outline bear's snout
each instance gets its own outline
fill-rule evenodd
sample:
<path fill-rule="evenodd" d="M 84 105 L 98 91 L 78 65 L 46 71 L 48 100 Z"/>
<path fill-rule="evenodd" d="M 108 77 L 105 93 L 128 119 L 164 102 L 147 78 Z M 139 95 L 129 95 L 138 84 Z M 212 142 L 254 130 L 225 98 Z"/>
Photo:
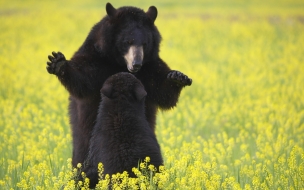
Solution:
<path fill-rule="evenodd" d="M 133 71 L 135 72 L 139 71 L 142 65 L 142 61 L 140 60 L 134 60 L 133 63 Z"/>
<path fill-rule="evenodd" d="M 128 70 L 132 73 L 136 73 L 137 72 L 141 69 L 143 60 L 143 55 L 144 57 L 143 50 L 143 46 L 139 46 L 131 45 L 127 53 L 124 56 L 124 58 L 126 62 Z"/>

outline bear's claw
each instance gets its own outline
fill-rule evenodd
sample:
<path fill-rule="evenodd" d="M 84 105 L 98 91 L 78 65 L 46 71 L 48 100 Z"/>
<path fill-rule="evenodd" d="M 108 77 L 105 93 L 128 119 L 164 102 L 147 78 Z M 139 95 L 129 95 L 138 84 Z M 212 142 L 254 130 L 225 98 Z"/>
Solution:
<path fill-rule="evenodd" d="M 186 86 L 190 86 L 192 83 L 192 79 L 190 78 L 186 75 L 179 71 L 175 71 L 173 70 L 169 72 L 167 76 L 168 79 L 173 81 L 179 84 L 179 85 Z"/>
<path fill-rule="evenodd" d="M 66 62 L 65 56 L 60 52 L 56 53 L 57 52 L 52 52 L 52 56 L 50 55 L 49 54 L 48 58 L 50 61 L 51 62 L 47 62 L 47 68 L 46 66 L 47 71 L 51 74 L 59 75 L 63 75 L 64 73 L 64 69 L 63 69 Z"/>

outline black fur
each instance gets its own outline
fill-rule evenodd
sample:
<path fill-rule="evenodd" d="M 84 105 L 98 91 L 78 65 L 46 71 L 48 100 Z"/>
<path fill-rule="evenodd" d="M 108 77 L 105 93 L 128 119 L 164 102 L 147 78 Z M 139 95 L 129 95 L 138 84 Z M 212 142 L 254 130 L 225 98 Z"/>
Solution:
<path fill-rule="evenodd" d="M 143 83 L 147 94 L 145 102 L 145 111 L 148 122 L 154 132 L 157 108 L 168 109 L 175 107 L 182 88 L 187 85 L 191 85 L 192 80 L 182 73 L 178 71 L 171 70 L 167 65 L 159 56 L 159 47 L 161 36 L 154 23 L 157 16 L 157 9 L 153 6 L 150 7 L 147 13 L 140 9 L 133 7 L 123 7 L 116 9 L 109 3 L 107 5 L 107 15 L 98 23 L 94 26 L 83 44 L 70 60 L 66 60 L 63 54 L 54 52 L 49 57 L 50 62 L 47 63 L 47 69 L 49 73 L 55 74 L 63 85 L 70 92 L 70 103 L 69 110 L 73 136 L 73 155 L 72 162 L 73 166 L 83 162 L 88 152 L 91 133 L 96 120 L 98 106 L 101 100 L 99 91 L 107 78 L 112 75 L 119 72 L 128 72 L 125 60 L 123 56 L 128 50 L 131 45 L 142 46 L 144 54 L 140 70 L 133 74 Z"/>
<path fill-rule="evenodd" d="M 101 91 L 102 100 L 99 107 L 96 125 L 94 127 L 91 140 L 88 163 L 84 170 L 87 176 L 90 180 L 90 187 L 93 188 L 98 182 L 98 176 L 97 167 L 99 162 L 102 162 L 104 166 L 104 174 L 109 174 L 111 175 L 119 172 L 128 171 L 130 177 L 135 177 L 132 168 L 137 167 L 140 160 L 144 160 L 146 156 L 150 157 L 151 161 L 150 163 L 157 167 L 163 164 L 160 148 L 153 131 L 150 127 L 145 116 L 145 97 L 147 93 L 139 80 L 129 73 L 119 73 L 112 76 L 106 80 Z"/>

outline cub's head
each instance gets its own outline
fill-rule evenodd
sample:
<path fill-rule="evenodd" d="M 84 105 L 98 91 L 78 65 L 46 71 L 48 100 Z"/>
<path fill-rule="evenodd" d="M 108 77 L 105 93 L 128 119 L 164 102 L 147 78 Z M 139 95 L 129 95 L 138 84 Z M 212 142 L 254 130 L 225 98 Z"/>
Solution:
<path fill-rule="evenodd" d="M 101 39 L 95 44 L 99 49 L 107 51 L 107 54 L 113 56 L 118 63 L 119 64 L 125 66 L 129 72 L 134 73 L 138 72 L 144 64 L 149 60 L 158 56 L 159 48 L 160 41 L 161 37 L 154 23 L 156 19 L 157 15 L 157 10 L 155 6 L 151 6 L 146 12 L 138 8 L 134 7 L 122 7 L 117 9 L 113 7 L 110 3 L 106 3 L 106 8 L 107 16 L 103 19 L 104 21 L 102 26 L 103 30 L 101 33 Z"/>
<path fill-rule="evenodd" d="M 125 72 L 121 72 L 111 76 L 106 80 L 101 90 L 101 94 L 106 97 L 112 100 L 121 100 L 131 102 L 143 102 L 143 101 L 147 94 L 142 84 L 136 77 L 129 73 Z"/>

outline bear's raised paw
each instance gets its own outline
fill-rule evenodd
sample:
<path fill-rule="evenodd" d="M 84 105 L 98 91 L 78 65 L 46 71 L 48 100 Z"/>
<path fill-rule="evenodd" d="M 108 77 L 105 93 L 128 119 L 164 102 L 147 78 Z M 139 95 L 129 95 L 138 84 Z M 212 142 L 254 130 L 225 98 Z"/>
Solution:
<path fill-rule="evenodd" d="M 190 78 L 186 75 L 179 71 L 177 71 L 173 70 L 169 72 L 167 76 L 167 79 L 171 80 L 182 86 L 190 86 L 192 83 L 192 79 Z"/>
<path fill-rule="evenodd" d="M 57 52 L 52 52 L 52 56 L 50 55 L 49 54 L 48 58 L 50 61 L 51 62 L 47 62 L 47 68 L 46 66 L 47 71 L 51 74 L 56 74 L 54 75 L 60 76 L 64 75 L 64 67 L 67 61 L 66 60 L 64 55 L 60 52 L 56 53 Z"/>

